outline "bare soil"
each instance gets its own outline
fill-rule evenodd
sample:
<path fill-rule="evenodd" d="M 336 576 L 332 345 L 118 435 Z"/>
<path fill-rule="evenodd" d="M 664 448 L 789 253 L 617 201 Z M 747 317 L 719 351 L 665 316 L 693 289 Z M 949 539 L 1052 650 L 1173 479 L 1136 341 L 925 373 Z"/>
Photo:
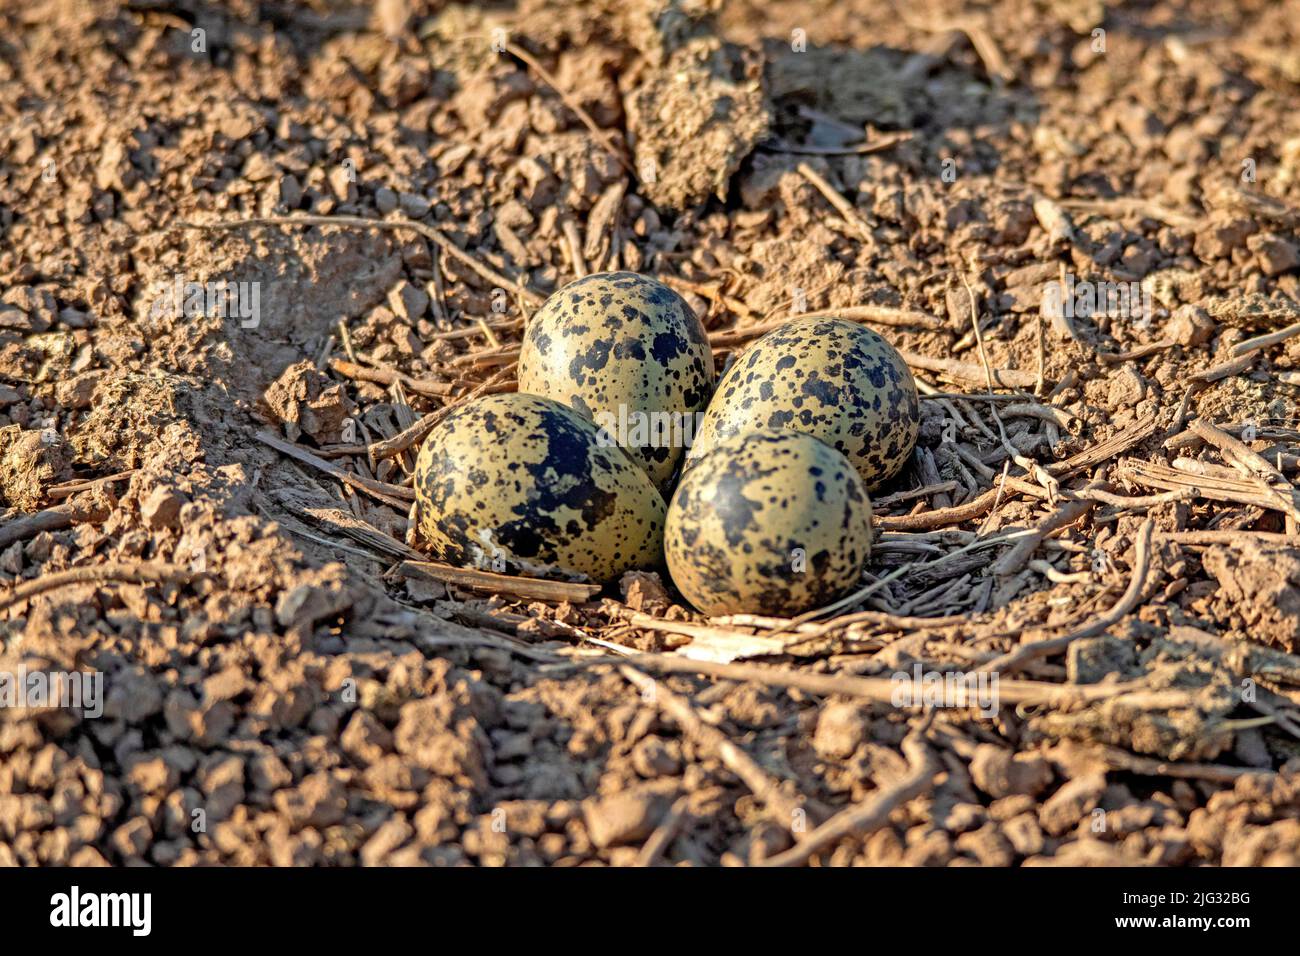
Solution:
<path fill-rule="evenodd" d="M 4 0 L 0 19 L 0 672 L 84 670 L 104 675 L 104 713 L 0 706 L 0 864 L 673 865 L 1294 865 L 1300 862 L 1300 501 L 1300 336 L 1250 342 L 1300 321 L 1300 3 L 1228 2 L 783 3 L 587 0 L 470 7 L 433 2 Z M 701 619 L 654 573 L 630 574 L 618 589 L 520 590 L 419 568 L 407 517 L 417 422 L 468 395 L 513 388 L 512 359 L 525 320 L 543 297 L 581 272 L 630 268 L 674 284 L 706 320 L 720 369 L 766 324 L 795 313 L 878 306 L 869 322 L 905 350 L 926 392 L 918 453 L 878 500 L 872 592 L 815 620 Z M 1000 708 L 899 706 L 892 674 L 998 673 Z M 1151 297 L 1143 314 L 1044 315 L 1043 290 L 1064 272 L 1084 283 L 1138 283 Z M 158 308 L 176 278 L 256 284 L 256 318 Z M 183 226 L 298 215 L 405 220 L 425 227 Z"/>

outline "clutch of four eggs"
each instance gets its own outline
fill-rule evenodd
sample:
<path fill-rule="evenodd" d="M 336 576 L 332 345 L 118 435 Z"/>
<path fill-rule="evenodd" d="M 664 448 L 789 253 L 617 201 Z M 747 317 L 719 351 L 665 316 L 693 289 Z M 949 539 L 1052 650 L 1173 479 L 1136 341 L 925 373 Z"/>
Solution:
<path fill-rule="evenodd" d="M 856 323 L 830 319 L 795 319 L 755 341 L 715 384 L 713 355 L 702 324 L 679 294 L 657 281 L 631 272 L 590 275 L 556 291 L 528 323 L 519 359 L 519 392 L 484 397 L 455 408 L 431 431 L 418 456 L 415 480 L 419 537 L 436 558 L 453 564 L 545 574 L 568 572 L 606 583 L 629 569 L 656 567 L 665 557 L 675 585 L 702 612 L 787 613 L 831 600 L 858 580 L 871 545 L 869 492 L 895 475 L 911 454 L 919 424 L 919 403 L 912 375 L 896 350 L 878 334 Z"/>

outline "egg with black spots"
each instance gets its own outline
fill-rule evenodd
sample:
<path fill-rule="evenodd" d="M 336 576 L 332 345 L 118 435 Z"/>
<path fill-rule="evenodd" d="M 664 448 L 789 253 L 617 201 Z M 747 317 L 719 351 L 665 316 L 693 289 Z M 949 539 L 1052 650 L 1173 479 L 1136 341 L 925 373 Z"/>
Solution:
<path fill-rule="evenodd" d="M 582 277 L 555 292 L 529 320 L 520 351 L 517 373 L 520 391 L 550 398 L 570 407 L 602 428 L 608 440 L 618 442 L 661 488 L 671 479 L 695 431 L 696 416 L 706 408 L 714 385 L 714 364 L 705 329 L 688 304 L 671 288 L 651 278 L 629 272 L 609 272 Z"/>
<path fill-rule="evenodd" d="M 844 455 L 810 435 L 784 429 L 761 429 L 721 442 L 686 470 L 669 504 L 665 530 L 665 558 L 673 583 L 691 604 L 706 615 L 741 613 L 792 616 L 833 602 L 858 584 L 872 545 L 871 504 L 860 475 Z"/>
<path fill-rule="evenodd" d="M 417 533 L 423 547 L 437 559 L 457 566 L 540 575 L 581 575 L 604 583 L 631 569 L 653 567 L 660 564 L 665 503 L 647 474 L 618 447 L 602 444 L 596 428 L 575 412 L 547 398 L 516 392 L 478 398 L 452 410 L 428 435 L 418 455 L 414 479 Z"/>
<path fill-rule="evenodd" d="M 915 448 L 920 422 L 918 393 L 912 374 L 899 352 L 879 334 L 857 323 L 833 319 L 811 318 L 794 320 L 757 339 L 721 377 L 710 406 L 702 418 L 690 451 L 688 465 L 728 438 L 764 427 L 786 428 L 810 434 L 832 445 L 853 463 L 869 490 L 874 490 L 899 472 Z"/>

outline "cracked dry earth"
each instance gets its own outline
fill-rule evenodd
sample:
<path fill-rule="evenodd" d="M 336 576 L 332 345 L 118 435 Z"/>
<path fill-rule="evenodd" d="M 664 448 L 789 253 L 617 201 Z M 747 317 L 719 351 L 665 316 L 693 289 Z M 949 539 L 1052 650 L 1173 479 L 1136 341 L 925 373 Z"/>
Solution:
<path fill-rule="evenodd" d="M 1300 543 L 1295 534 L 1300 338 L 1272 334 L 1296 323 L 1300 260 L 1300 4 L 1247 2 L 1056 3 L 761 3 L 658 0 L 466 6 L 430 2 L 0 1 L 0 672 L 84 670 L 103 674 L 103 711 L 0 707 L 0 864 L 530 865 L 657 864 L 1295 865 L 1300 857 Z M 537 301 L 584 270 L 639 270 L 675 285 L 705 320 L 720 368 L 765 324 L 795 312 L 871 306 L 926 388 L 918 452 L 875 502 L 882 539 L 868 570 L 881 587 L 837 616 L 780 630 L 764 619 L 702 620 L 653 572 L 558 604 L 405 572 L 410 455 L 367 452 L 465 394 L 513 388 L 512 352 Z M 882 686 L 897 671 L 969 671 L 991 663 L 1003 673 L 1000 708 L 897 707 Z M 1042 317 L 1042 291 L 1063 269 L 1083 281 L 1141 282 L 1153 305 L 1140 321 L 1105 313 Z M 257 319 L 155 307 L 175 276 L 260 289 Z M 304 214 L 404 218 L 437 228 L 446 245 L 416 232 L 312 227 L 181 230 L 177 224 Z"/>

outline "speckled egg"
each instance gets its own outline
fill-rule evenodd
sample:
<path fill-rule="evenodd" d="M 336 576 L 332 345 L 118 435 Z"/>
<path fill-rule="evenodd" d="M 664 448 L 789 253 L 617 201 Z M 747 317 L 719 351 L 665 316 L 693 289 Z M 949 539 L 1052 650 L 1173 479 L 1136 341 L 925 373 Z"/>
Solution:
<path fill-rule="evenodd" d="M 763 427 L 787 428 L 810 434 L 834 446 L 853 463 L 870 491 L 898 473 L 915 447 L 919 426 L 919 400 L 914 378 L 898 351 L 877 333 L 859 324 L 841 320 L 809 318 L 793 321 L 757 339 L 722 377 L 688 454 L 693 462 L 725 439 Z"/>
<path fill-rule="evenodd" d="M 619 447 L 602 445 L 594 425 L 553 400 L 531 395 L 508 393 L 480 398 L 455 409 L 433 429 L 420 450 L 416 465 L 417 527 L 423 545 L 438 559 L 458 566 L 542 574 L 558 572 L 577 573 L 603 583 L 632 568 L 653 567 L 660 562 L 665 503 L 647 475 Z"/>
<path fill-rule="evenodd" d="M 673 474 L 695 429 L 695 415 L 707 406 L 714 381 L 713 356 L 702 324 L 681 296 L 658 281 L 627 271 L 591 275 L 570 283 L 552 295 L 528 323 L 518 362 L 519 390 L 559 400 L 599 426 L 645 469 L 657 485 L 664 486 Z"/>
<path fill-rule="evenodd" d="M 871 505 L 862 480 L 847 458 L 824 442 L 798 431 L 765 428 L 721 442 L 684 474 L 669 506 L 665 531 L 665 553 L 672 580 L 692 605 L 705 614 L 750 613 L 790 616 L 830 603 L 858 584 L 872 544 Z"/>

